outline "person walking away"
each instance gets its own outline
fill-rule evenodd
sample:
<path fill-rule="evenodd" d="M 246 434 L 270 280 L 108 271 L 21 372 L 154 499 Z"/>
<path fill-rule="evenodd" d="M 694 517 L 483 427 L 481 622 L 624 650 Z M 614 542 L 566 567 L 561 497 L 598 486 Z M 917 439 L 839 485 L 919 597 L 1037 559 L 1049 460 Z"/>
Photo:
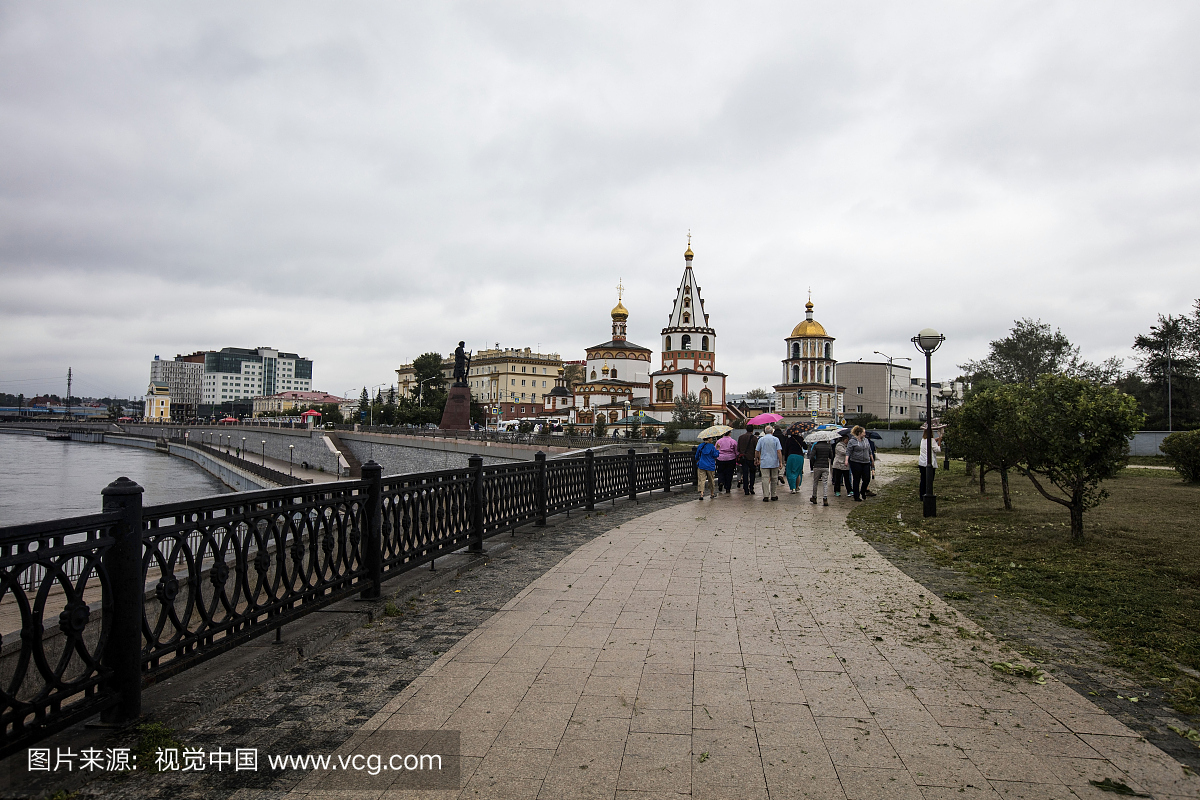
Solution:
<path fill-rule="evenodd" d="M 716 465 L 717 471 L 717 486 L 719 493 L 723 488 L 724 494 L 730 494 L 732 486 L 735 463 L 738 455 L 737 443 L 728 431 L 715 443 L 718 453 Z"/>
<path fill-rule="evenodd" d="M 851 482 L 847 456 L 848 435 L 842 435 L 837 441 L 834 447 L 834 457 L 832 463 L 832 473 L 834 496 L 840 498 L 843 485 L 847 496 L 851 496 Z"/>
<path fill-rule="evenodd" d="M 698 482 L 699 494 L 698 500 L 703 500 L 706 485 L 709 489 L 711 499 L 715 499 L 716 493 L 715 473 L 718 451 L 710 439 L 705 439 L 696 451 L 695 457 L 700 474 L 700 478 Z"/>
<path fill-rule="evenodd" d="M 757 438 L 752 427 L 748 427 L 745 433 L 740 436 L 737 441 L 738 459 L 741 469 L 742 487 L 746 495 L 754 495 L 756 452 Z"/>
<path fill-rule="evenodd" d="M 790 493 L 796 493 L 802 485 L 805 454 L 807 449 L 802 437 L 795 434 L 785 434 L 782 438 L 781 442 L 785 459 L 785 471 L 786 479 L 790 489 Z"/>
<path fill-rule="evenodd" d="M 852 479 L 851 496 L 857 501 L 864 501 L 866 489 L 869 485 L 873 463 L 873 456 L 869 441 L 865 435 L 865 429 L 861 426 L 856 426 L 851 431 L 852 437 L 847 446 L 847 458 L 851 472 Z"/>
<path fill-rule="evenodd" d="M 931 470 L 937 470 L 937 456 L 941 451 L 941 436 L 936 437 L 932 442 L 933 454 L 932 461 L 929 457 L 929 447 L 930 441 L 927 430 L 926 435 L 922 437 L 919 451 L 918 466 L 920 474 L 919 491 L 919 497 L 925 497 L 928 472 L 927 467 Z"/>
<path fill-rule="evenodd" d="M 809 451 L 809 461 L 813 480 L 812 493 L 810 499 L 811 503 L 816 504 L 818 486 L 823 484 L 822 505 L 828 506 L 828 499 L 830 476 L 830 467 L 834 454 L 834 447 L 829 441 L 825 440 L 814 443 Z"/>
<path fill-rule="evenodd" d="M 769 425 L 764 428 L 764 435 L 757 441 L 755 456 L 755 464 L 761 470 L 765 502 L 778 500 L 775 483 L 778 477 L 781 465 L 782 449 L 781 442 L 773 435 L 774 427 Z"/>

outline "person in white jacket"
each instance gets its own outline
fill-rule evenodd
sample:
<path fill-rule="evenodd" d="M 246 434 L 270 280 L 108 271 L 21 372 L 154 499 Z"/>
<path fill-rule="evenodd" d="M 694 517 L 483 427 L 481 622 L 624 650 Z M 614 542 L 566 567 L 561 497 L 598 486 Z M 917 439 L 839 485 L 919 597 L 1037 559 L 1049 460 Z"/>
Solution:
<path fill-rule="evenodd" d="M 918 461 L 918 466 L 920 473 L 919 496 L 924 497 L 926 490 L 927 477 L 926 466 L 936 471 L 937 465 L 937 456 L 941 451 L 940 443 L 942 438 L 939 434 L 932 442 L 932 447 L 933 457 L 930 461 L 929 454 L 929 446 L 931 442 L 926 436 L 922 436 Z"/>

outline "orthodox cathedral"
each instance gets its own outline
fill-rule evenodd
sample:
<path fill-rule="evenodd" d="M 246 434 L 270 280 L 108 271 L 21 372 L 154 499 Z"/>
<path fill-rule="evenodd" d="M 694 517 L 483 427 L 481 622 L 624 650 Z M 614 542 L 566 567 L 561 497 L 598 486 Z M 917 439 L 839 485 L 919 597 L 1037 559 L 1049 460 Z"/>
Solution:
<path fill-rule="evenodd" d="M 629 313 L 623 304 L 622 287 L 618 285 L 618 304 L 611 310 L 612 328 L 610 340 L 586 349 L 585 381 L 574 388 L 574 422 L 591 425 L 600 414 L 611 424 L 631 415 L 654 419 L 661 424 L 671 420 L 676 399 L 694 393 L 704 411 L 712 415 L 714 425 L 726 422 L 725 374 L 715 369 L 716 331 L 711 326 L 692 267 L 693 255 L 689 237 L 683 273 L 666 326 L 661 331 L 659 369 L 654 369 L 652 349 L 630 342 L 627 336 Z M 566 397 L 546 401 L 545 413 L 560 413 L 565 404 Z"/>

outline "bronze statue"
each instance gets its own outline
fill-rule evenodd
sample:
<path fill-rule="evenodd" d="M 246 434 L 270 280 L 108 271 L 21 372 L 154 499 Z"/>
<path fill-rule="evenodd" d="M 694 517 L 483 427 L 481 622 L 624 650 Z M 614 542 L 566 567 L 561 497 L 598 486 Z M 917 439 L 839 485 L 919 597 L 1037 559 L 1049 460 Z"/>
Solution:
<path fill-rule="evenodd" d="M 471 357 L 464 349 L 465 341 L 460 341 L 454 353 L 454 363 L 453 376 L 455 380 L 455 385 L 462 386 L 467 386 L 467 377 L 469 373 Z"/>

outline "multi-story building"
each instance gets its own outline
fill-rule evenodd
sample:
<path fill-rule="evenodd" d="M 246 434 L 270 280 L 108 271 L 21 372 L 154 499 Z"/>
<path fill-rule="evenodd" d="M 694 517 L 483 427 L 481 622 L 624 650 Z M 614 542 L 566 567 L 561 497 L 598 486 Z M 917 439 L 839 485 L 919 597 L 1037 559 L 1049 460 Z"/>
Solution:
<path fill-rule="evenodd" d="M 837 365 L 838 380 L 845 386 L 845 411 L 847 418 L 870 414 L 879 419 L 904 420 L 918 420 L 924 409 L 924 391 L 918 392 L 914 389 L 910 366 L 884 362 L 861 361 L 841 362 Z"/>
<path fill-rule="evenodd" d="M 151 364 L 150 381 L 166 384 L 170 388 L 172 414 L 179 418 L 196 417 L 202 397 L 205 355 L 205 351 L 198 351 L 190 355 L 177 355 L 174 360 L 163 360 L 156 354 Z"/>
<path fill-rule="evenodd" d="M 169 385 L 163 382 L 150 381 L 144 401 L 144 421 L 149 422 L 169 422 L 171 418 L 171 409 L 172 401 Z"/>
<path fill-rule="evenodd" d="M 315 405 L 338 404 L 340 409 L 341 404 L 347 401 L 343 398 L 323 392 L 289 391 L 266 396 L 257 397 L 253 399 L 253 412 L 255 416 L 270 412 L 282 412 Z"/>
<path fill-rule="evenodd" d="M 249 403 L 253 398 L 288 391 L 312 391 L 312 361 L 291 353 L 284 353 L 268 347 L 249 349 L 229 347 L 205 353 L 203 384 L 201 401 L 203 405 L 218 406 L 230 402 Z"/>
<path fill-rule="evenodd" d="M 783 381 L 773 387 L 776 394 L 776 413 L 784 416 L 784 424 L 809 419 L 822 423 L 841 422 L 845 388 L 839 385 L 838 364 L 833 355 L 833 344 L 835 340 L 813 316 L 814 306 L 810 298 L 806 305 L 806 316 L 785 339 L 786 351 L 782 361 Z"/>

